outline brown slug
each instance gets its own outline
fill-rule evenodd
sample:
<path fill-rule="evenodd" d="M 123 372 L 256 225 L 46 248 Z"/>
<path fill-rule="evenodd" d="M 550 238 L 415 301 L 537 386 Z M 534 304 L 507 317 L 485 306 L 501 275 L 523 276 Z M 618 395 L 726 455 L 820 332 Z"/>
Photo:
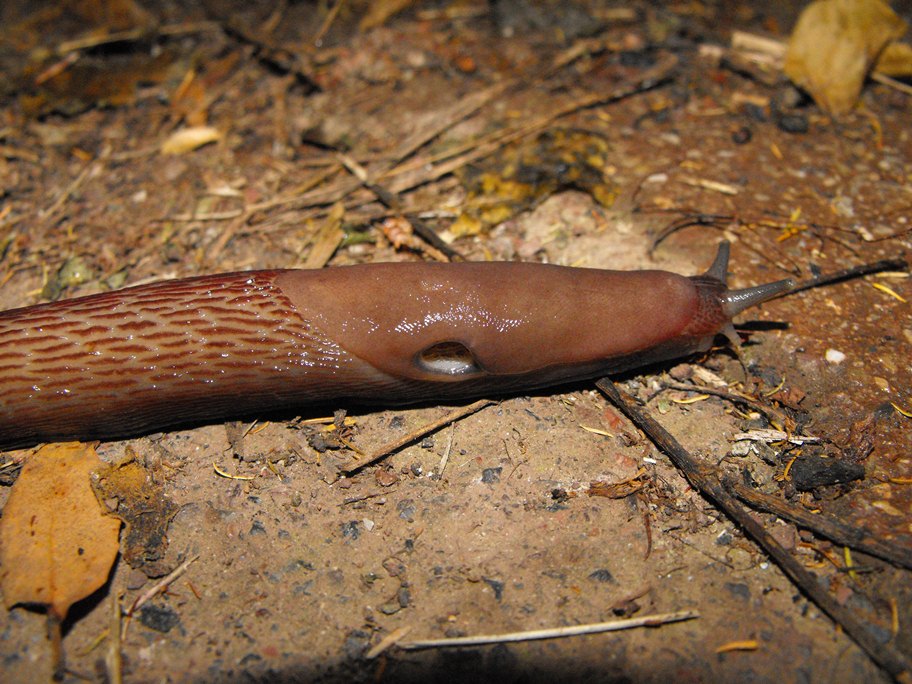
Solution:
<path fill-rule="evenodd" d="M 742 310 L 788 291 L 790 280 L 732 292 L 725 284 L 729 245 L 723 243 L 712 267 L 704 275 L 688 277 L 657 270 L 625 272 L 524 263 L 388 263 L 310 270 L 277 270 L 234 273 L 159 282 L 101 294 L 0 312 L 0 448 L 22 447 L 44 441 L 122 438 L 172 428 L 255 415 L 317 403 L 404 404 L 425 401 L 457 401 L 479 396 L 531 390 L 596 377 L 708 349 L 717 333 L 731 333 L 731 318 Z"/>

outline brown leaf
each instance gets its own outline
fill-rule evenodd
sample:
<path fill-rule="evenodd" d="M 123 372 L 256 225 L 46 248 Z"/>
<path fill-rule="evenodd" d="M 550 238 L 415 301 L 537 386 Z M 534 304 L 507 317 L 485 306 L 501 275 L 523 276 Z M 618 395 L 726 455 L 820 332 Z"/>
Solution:
<path fill-rule="evenodd" d="M 45 445 L 27 460 L 18 479 L 12 488 L 0 522 L 0 583 L 7 608 L 22 603 L 46 605 L 51 613 L 63 620 L 72 604 L 93 593 L 105 583 L 118 552 L 119 520 L 103 514 L 90 484 L 90 472 L 102 463 L 92 447 L 78 443 Z"/>
<path fill-rule="evenodd" d="M 901 36 L 906 31 L 906 25 L 882 0 L 819 0 L 810 5 L 802 12 L 791 36 L 783 70 L 791 80 L 808 91 L 820 107 L 836 115 L 847 113 L 857 101 L 865 78 L 885 46 Z"/>
<path fill-rule="evenodd" d="M 613 499 L 618 499 L 625 498 L 643 489 L 648 483 L 649 479 L 647 474 L 643 469 L 635 475 L 622 481 L 614 483 L 610 483 L 602 481 L 597 481 L 591 482 L 587 493 L 591 496 L 598 496 Z"/>
<path fill-rule="evenodd" d="M 902 78 L 912 76 L 912 45 L 905 43 L 896 42 L 888 44 L 879 57 L 875 66 L 875 71 L 882 74 L 893 77 Z"/>

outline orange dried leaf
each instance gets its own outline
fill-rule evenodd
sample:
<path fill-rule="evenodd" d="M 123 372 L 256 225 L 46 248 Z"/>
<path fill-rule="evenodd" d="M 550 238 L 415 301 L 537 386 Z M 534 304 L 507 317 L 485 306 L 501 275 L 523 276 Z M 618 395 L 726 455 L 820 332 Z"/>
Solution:
<path fill-rule="evenodd" d="M 27 460 L 18 479 L 12 488 L 0 522 L 0 585 L 7 608 L 22 603 L 46 605 L 51 613 L 63 620 L 72 604 L 93 593 L 105 583 L 118 553 L 119 520 L 104 515 L 90 483 L 90 472 L 102 463 L 91 446 L 78 443 L 46 445 Z"/>
<path fill-rule="evenodd" d="M 875 66 L 875 71 L 888 76 L 899 78 L 903 78 L 912 76 L 912 44 L 896 42 L 888 44 L 879 57 Z"/>

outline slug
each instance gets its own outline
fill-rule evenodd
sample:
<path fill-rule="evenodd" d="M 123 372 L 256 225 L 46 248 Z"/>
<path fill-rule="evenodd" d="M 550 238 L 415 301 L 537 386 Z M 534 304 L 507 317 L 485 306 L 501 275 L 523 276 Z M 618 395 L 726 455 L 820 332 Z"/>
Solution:
<path fill-rule="evenodd" d="M 731 291 L 725 284 L 729 249 L 723 242 L 712 267 L 703 276 L 687 277 L 659 270 L 625 272 L 524 263 L 399 263 L 362 265 L 315 270 L 276 270 L 233 273 L 158 282 L 100 294 L 0 312 L 0 448 L 24 447 L 47 441 L 125 438 L 151 432 L 291 409 L 308 404 L 345 403 L 396 405 L 427 401 L 459 401 L 479 396 L 532 390 L 618 372 L 708 349 L 717 333 L 732 333 L 731 318 L 742 310 L 788 291 L 791 280 Z"/>

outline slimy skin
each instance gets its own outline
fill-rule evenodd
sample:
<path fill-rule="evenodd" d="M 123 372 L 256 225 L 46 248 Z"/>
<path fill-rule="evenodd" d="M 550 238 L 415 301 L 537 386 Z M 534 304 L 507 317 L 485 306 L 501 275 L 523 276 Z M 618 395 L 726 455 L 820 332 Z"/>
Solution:
<path fill-rule="evenodd" d="M 717 333 L 729 331 L 732 315 L 789 289 L 789 281 L 732 292 L 725 285 L 728 249 L 724 243 L 713 267 L 704 275 L 690 278 L 663 271 L 624 272 L 520 263 L 376 264 L 313 270 L 276 270 L 226 274 L 159 282 L 101 294 L 0 312 L 0 448 L 23 447 L 46 441 L 125 438 L 155 431 L 283 411 L 314 404 L 398 405 L 428 401 L 449 402 L 535 389 L 600 376 L 708 349 Z"/>

